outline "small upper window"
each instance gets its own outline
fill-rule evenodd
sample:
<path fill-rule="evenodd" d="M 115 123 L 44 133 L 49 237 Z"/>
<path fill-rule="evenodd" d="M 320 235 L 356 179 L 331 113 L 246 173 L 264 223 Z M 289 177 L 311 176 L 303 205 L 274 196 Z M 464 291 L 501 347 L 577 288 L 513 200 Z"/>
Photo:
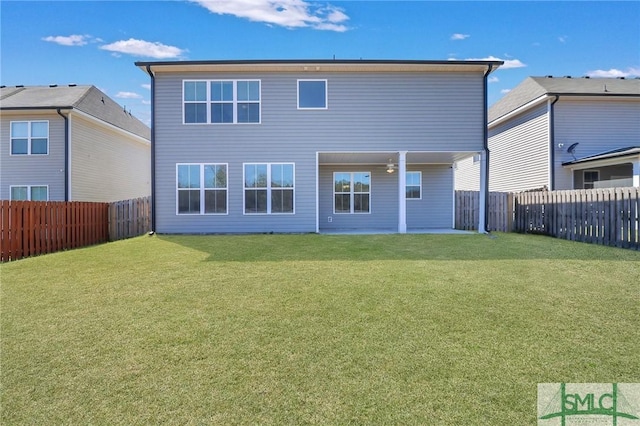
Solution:
<path fill-rule="evenodd" d="M 44 155 L 48 154 L 49 126 L 49 121 L 16 121 L 11 123 L 11 155 Z"/>
<path fill-rule="evenodd" d="M 327 109 L 327 80 L 298 80 L 298 109 Z"/>

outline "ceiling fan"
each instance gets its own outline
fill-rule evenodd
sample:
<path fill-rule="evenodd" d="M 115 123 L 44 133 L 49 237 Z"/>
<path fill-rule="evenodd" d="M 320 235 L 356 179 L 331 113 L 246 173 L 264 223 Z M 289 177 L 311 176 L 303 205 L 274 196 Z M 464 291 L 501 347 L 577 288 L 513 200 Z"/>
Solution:
<path fill-rule="evenodd" d="M 390 174 L 394 173 L 395 170 L 397 170 L 397 167 L 391 158 L 389 158 L 387 163 L 386 166 L 386 172 Z"/>

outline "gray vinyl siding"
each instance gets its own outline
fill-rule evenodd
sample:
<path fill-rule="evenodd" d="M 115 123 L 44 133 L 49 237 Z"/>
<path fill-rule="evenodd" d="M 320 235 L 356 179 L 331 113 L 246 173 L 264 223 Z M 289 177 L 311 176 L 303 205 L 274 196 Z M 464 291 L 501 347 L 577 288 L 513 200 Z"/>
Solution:
<path fill-rule="evenodd" d="M 150 185 L 150 144 L 128 136 L 122 133 L 94 123 L 81 116 L 74 115 L 70 118 L 71 128 L 71 201 L 90 201 L 109 202 L 140 197 L 149 196 L 151 192 Z"/>
<path fill-rule="evenodd" d="M 214 74 L 192 73 L 179 74 L 163 73 L 157 75 L 155 85 L 156 201 L 156 231 L 162 233 L 256 232 L 314 232 L 316 224 L 316 152 L 435 151 L 477 151 L 482 148 L 483 104 L 482 75 L 478 73 L 381 74 L 315 73 L 280 74 Z M 261 79 L 261 124 L 183 124 L 182 93 L 182 79 Z M 176 163 L 229 163 L 229 213 L 225 216 L 210 216 L 176 215 Z M 295 162 L 295 215 L 244 215 L 242 211 L 242 163 Z M 328 79 L 328 110 L 297 110 L 297 79 Z M 397 214 L 391 219 L 382 218 L 377 227 L 397 226 Z M 320 215 L 321 226 L 325 215 Z"/>
<path fill-rule="evenodd" d="M 65 172 L 64 153 L 64 120 L 58 114 L 32 114 L 16 115 L 3 112 L 0 123 L 0 199 L 10 199 L 10 186 L 23 185 L 48 185 L 48 196 L 50 201 L 64 201 L 65 197 L 64 188 Z M 42 121 L 49 120 L 49 140 L 48 155 L 10 155 L 10 122 L 15 121 Z"/>
<path fill-rule="evenodd" d="M 572 189 L 572 171 L 562 166 L 563 162 L 572 161 L 573 157 L 565 150 L 572 144 L 578 142 L 574 154 L 577 158 L 581 158 L 624 147 L 638 146 L 640 139 L 640 103 L 637 99 L 623 100 L 566 100 L 562 99 L 555 105 L 555 144 L 564 143 L 564 149 L 556 152 L 555 166 L 556 174 L 556 189 Z"/>
<path fill-rule="evenodd" d="M 454 213 L 453 208 L 454 203 L 453 170 L 450 165 L 424 165 L 422 166 L 410 166 L 406 168 L 410 171 L 422 171 L 422 198 L 419 200 L 407 200 L 406 208 L 407 212 L 407 229 L 453 228 Z"/>
<path fill-rule="evenodd" d="M 489 185 L 490 191 L 496 191 L 513 192 L 534 189 L 549 185 L 549 123 L 547 111 L 547 104 L 545 103 L 489 130 L 489 148 L 490 152 L 489 175 Z"/>
<path fill-rule="evenodd" d="M 386 173 L 384 165 L 320 166 L 320 205 L 319 222 L 320 232 L 329 230 L 346 229 L 362 229 L 396 231 L 398 227 L 398 173 L 390 174 Z M 371 172 L 370 213 L 364 213 L 350 214 L 344 213 L 334 214 L 334 189 L 333 172 Z"/>

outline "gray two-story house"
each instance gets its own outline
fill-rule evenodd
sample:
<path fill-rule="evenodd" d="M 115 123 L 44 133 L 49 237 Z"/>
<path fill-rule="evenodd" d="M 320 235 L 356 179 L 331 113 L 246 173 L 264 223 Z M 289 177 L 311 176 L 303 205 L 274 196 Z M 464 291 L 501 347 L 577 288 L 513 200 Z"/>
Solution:
<path fill-rule="evenodd" d="M 553 190 L 583 189 L 640 186 L 640 79 L 612 78 L 579 78 L 546 76 L 542 77 L 529 77 L 489 108 L 489 114 L 490 190 L 508 192 L 545 188 Z M 456 188 L 462 190 L 478 190 L 480 183 L 480 165 L 467 158 L 456 165 Z"/>
<path fill-rule="evenodd" d="M 152 171 L 153 229 L 160 233 L 321 232 L 361 231 L 406 232 L 434 229 L 451 229 L 454 225 L 454 162 L 484 152 L 486 145 L 486 77 L 502 63 L 496 61 L 290 60 L 137 62 L 137 66 L 150 75 L 152 90 Z"/>
<path fill-rule="evenodd" d="M 93 85 L 65 85 L 35 86 L 1 86 L 0 94 L 0 199 L 42 201 L 81 201 L 108 202 L 150 195 L 150 128 L 143 123 Z"/>

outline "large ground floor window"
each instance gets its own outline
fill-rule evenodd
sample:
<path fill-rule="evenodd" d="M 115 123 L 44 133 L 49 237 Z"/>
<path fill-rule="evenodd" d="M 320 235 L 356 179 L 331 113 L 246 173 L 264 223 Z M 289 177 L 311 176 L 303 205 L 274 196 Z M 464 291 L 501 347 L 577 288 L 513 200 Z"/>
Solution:
<path fill-rule="evenodd" d="M 177 214 L 227 214 L 227 203 L 228 199 L 227 180 L 227 164 L 177 164 Z"/>
<path fill-rule="evenodd" d="M 371 177 L 371 172 L 334 172 L 334 214 L 347 214 L 370 213 Z"/>
<path fill-rule="evenodd" d="M 18 201 L 48 201 L 48 186 L 44 185 L 25 185 L 21 186 L 10 186 L 10 199 Z"/>
<path fill-rule="evenodd" d="M 293 163 L 253 163 L 249 164 L 244 164 L 244 214 L 294 214 L 294 206 L 295 176 Z"/>

